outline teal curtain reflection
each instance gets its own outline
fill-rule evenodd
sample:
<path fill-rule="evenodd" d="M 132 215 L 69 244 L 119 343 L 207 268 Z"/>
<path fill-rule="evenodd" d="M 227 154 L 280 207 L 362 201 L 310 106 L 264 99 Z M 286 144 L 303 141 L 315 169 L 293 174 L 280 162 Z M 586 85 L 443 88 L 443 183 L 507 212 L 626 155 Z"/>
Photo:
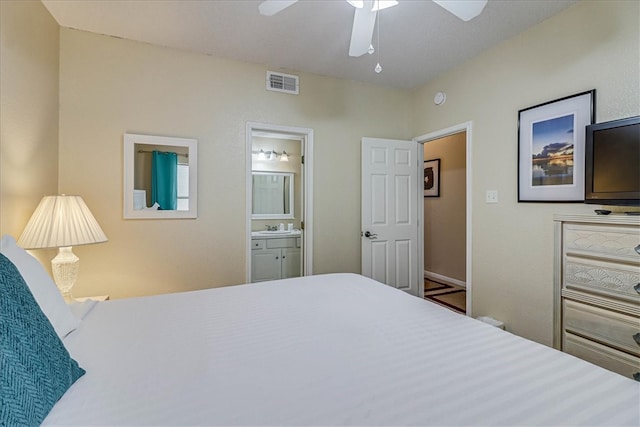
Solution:
<path fill-rule="evenodd" d="M 152 204 L 157 202 L 161 210 L 177 210 L 177 171 L 178 161 L 177 154 L 172 152 L 167 152 L 153 151 L 152 156 L 152 183 L 151 187 L 152 197 Z"/>

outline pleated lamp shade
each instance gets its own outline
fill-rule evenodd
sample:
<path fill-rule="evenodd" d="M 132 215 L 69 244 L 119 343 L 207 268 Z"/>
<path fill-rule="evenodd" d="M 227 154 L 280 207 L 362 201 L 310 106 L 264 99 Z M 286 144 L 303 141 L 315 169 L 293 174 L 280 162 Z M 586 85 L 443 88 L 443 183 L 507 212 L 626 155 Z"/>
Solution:
<path fill-rule="evenodd" d="M 17 244 L 25 249 L 53 248 L 75 246 L 105 242 L 108 240 L 106 236 L 82 198 L 78 196 L 58 195 L 56 196 L 45 196 L 40 202 L 19 239 Z"/>
<path fill-rule="evenodd" d="M 45 196 L 40 202 L 19 239 L 17 244 L 25 249 L 59 248 L 58 255 L 51 261 L 54 280 L 64 298 L 69 302 L 74 301 L 71 291 L 78 275 L 79 267 L 79 258 L 72 252 L 72 246 L 84 245 L 105 242 L 107 238 L 82 198 L 78 196 L 57 195 L 59 196 Z"/>

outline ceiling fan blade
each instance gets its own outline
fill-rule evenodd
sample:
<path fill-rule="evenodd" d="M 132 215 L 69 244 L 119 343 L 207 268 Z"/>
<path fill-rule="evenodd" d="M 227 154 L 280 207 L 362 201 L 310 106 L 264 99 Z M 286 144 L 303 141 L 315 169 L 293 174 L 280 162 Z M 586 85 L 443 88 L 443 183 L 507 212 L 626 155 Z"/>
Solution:
<path fill-rule="evenodd" d="M 435 3 L 442 7 L 462 20 L 466 22 L 478 16 L 483 10 L 486 5 L 488 0 L 431 0 Z"/>
<path fill-rule="evenodd" d="M 299 0 L 266 0 L 259 4 L 258 8 L 261 15 L 266 16 L 272 16 L 276 14 L 297 2 Z"/>
<path fill-rule="evenodd" d="M 377 12 L 372 11 L 373 1 L 368 1 L 365 1 L 364 7 L 355 9 L 354 19 L 353 23 L 349 55 L 353 57 L 358 57 L 364 55 L 368 50 L 371 44 L 375 22 Z"/>

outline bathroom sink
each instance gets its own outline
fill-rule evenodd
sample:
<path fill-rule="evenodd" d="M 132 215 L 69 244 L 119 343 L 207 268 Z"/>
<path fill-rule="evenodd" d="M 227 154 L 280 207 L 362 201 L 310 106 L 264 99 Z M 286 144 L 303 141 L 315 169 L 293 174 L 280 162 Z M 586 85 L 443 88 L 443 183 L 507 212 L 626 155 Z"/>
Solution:
<path fill-rule="evenodd" d="M 260 236 L 279 235 L 296 235 L 300 234 L 300 230 L 294 230 L 290 231 L 286 230 L 265 230 L 261 231 L 254 231 L 252 232 L 252 236 Z"/>

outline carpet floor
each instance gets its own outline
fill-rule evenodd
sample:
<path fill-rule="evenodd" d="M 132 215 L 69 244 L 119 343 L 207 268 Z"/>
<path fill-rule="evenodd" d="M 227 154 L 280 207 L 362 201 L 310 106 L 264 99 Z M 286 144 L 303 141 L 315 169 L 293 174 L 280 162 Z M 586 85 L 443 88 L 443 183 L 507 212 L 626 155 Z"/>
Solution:
<path fill-rule="evenodd" d="M 425 293 L 424 298 L 455 311 L 464 314 L 466 313 L 466 290 L 461 287 L 442 283 L 427 279 L 425 279 Z"/>

